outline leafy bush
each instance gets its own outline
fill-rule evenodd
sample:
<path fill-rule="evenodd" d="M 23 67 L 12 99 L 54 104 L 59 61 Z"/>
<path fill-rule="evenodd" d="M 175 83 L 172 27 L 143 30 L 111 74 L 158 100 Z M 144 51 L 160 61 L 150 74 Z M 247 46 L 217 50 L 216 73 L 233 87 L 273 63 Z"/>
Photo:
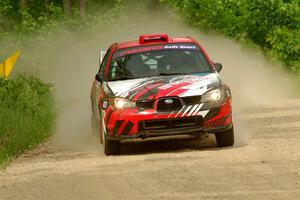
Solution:
<path fill-rule="evenodd" d="M 181 14 L 191 23 L 202 28 L 214 29 L 222 32 L 237 39 L 249 40 L 260 46 L 266 53 L 275 56 L 286 65 L 288 69 L 294 72 L 300 71 L 300 0 L 274 0 L 270 1 L 262 0 L 214 0 L 210 1 L 204 0 L 162 0 L 173 7 L 177 12 Z"/>
<path fill-rule="evenodd" d="M 54 36 L 59 28 L 67 28 L 72 31 L 76 30 L 88 32 L 93 26 L 100 24 L 102 25 L 113 22 L 111 20 L 116 20 L 121 14 L 124 4 L 123 0 L 114 0 L 110 1 L 100 0 L 86 1 L 86 8 L 89 12 L 86 13 L 84 18 L 80 15 L 78 1 L 72 1 L 72 16 L 66 16 L 63 12 L 63 8 L 62 1 L 54 0 L 49 2 L 47 9 L 45 7 L 45 0 L 28 0 L 26 9 L 21 9 L 19 0 L 0 0 L 0 38 L 1 40 L 1 34 L 5 33 L 15 33 L 24 40 L 31 36 L 36 38 L 36 34 L 45 35 L 53 34 Z"/>
<path fill-rule="evenodd" d="M 54 100 L 52 92 L 52 85 L 44 83 L 36 77 L 27 75 L 28 76 L 20 76 L 15 79 L 7 81 L 0 79 L 0 166 L 2 165 L 12 157 L 16 155 L 25 149 L 30 149 L 46 139 L 51 134 L 54 122 L 55 113 L 54 110 Z"/>

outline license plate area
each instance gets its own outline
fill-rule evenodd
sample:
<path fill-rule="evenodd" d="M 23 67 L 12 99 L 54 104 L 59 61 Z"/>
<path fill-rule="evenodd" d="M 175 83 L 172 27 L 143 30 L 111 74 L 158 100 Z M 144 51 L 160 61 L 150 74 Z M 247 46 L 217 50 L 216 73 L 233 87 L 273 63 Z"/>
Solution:
<path fill-rule="evenodd" d="M 150 120 L 140 121 L 139 124 L 139 131 L 148 130 L 153 130 L 170 129 L 186 127 L 201 126 L 203 126 L 203 118 L 200 116 L 197 116 L 193 117 L 176 118 L 166 119 L 160 119 Z"/>

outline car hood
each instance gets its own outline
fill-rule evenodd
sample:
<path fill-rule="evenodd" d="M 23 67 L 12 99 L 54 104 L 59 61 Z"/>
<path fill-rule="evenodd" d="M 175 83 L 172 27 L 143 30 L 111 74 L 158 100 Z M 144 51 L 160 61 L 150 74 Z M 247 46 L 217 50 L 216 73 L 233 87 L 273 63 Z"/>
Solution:
<path fill-rule="evenodd" d="M 114 96 L 132 99 L 133 101 L 142 100 L 148 100 L 157 99 L 162 97 L 175 96 L 181 97 L 202 95 L 203 94 L 210 89 L 219 86 L 221 81 L 217 73 L 198 73 L 200 74 L 186 75 L 179 75 L 159 76 L 144 78 L 127 80 L 115 81 L 108 82 L 107 84 L 109 88 L 112 92 Z"/>

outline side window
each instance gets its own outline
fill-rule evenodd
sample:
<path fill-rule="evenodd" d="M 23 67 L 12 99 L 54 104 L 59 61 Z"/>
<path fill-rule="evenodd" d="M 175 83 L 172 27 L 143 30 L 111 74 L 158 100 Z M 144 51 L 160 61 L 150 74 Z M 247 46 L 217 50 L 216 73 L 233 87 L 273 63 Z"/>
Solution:
<path fill-rule="evenodd" d="M 104 57 L 100 66 L 99 72 L 104 74 L 105 70 L 105 67 L 107 63 L 111 50 L 111 47 L 106 53 Z"/>

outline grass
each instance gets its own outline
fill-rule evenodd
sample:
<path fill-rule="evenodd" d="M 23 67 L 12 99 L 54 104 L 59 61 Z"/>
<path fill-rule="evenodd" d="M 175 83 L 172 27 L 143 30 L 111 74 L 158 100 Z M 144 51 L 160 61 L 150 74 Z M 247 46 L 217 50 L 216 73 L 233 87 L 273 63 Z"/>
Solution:
<path fill-rule="evenodd" d="M 54 99 L 52 89 L 52 85 L 43 83 L 40 79 L 30 75 L 23 75 L 7 81 L 0 79 L 0 167 L 4 166 L 15 156 L 19 154 L 26 149 L 32 149 L 51 135 L 55 117 L 54 106 Z"/>

